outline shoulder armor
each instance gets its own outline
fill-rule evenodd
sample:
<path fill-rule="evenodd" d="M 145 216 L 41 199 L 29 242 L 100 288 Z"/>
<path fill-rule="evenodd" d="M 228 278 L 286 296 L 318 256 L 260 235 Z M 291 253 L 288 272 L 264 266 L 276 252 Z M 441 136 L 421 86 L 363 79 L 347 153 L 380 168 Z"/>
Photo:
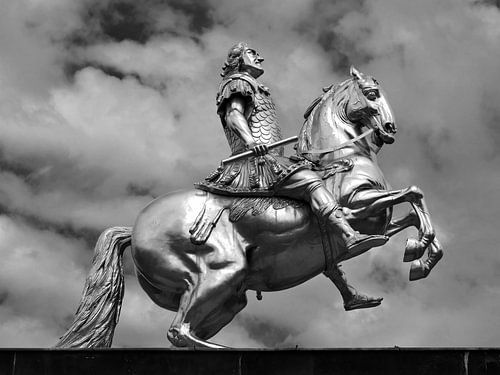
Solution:
<path fill-rule="evenodd" d="M 229 77 L 223 80 L 220 85 L 218 90 L 216 99 L 217 111 L 220 114 L 222 108 L 225 101 L 229 99 L 232 95 L 238 94 L 248 98 L 253 104 L 254 100 L 254 96 L 256 92 L 255 86 L 251 84 L 251 81 L 241 74 L 234 74 Z"/>
<path fill-rule="evenodd" d="M 219 86 L 219 88 L 216 99 L 216 103 L 219 115 L 222 107 L 223 103 L 233 95 L 238 94 L 248 98 L 253 104 L 255 100 L 255 94 L 262 92 L 269 96 L 269 89 L 266 87 L 260 84 L 252 77 L 247 74 L 236 73 L 223 80 Z"/>

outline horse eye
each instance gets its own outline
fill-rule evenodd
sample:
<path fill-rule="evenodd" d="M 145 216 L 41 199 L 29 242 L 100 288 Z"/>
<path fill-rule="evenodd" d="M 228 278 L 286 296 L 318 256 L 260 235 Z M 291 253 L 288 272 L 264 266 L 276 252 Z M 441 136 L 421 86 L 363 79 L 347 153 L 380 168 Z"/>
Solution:
<path fill-rule="evenodd" d="M 366 98 L 370 100 L 376 100 L 379 96 L 379 92 L 376 90 L 371 90 L 366 93 L 365 94 Z"/>

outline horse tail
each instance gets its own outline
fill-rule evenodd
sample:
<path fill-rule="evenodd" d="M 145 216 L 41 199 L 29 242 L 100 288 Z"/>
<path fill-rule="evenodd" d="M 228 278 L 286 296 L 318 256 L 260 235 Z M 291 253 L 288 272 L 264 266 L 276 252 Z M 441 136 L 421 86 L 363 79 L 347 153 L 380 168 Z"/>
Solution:
<path fill-rule="evenodd" d="M 88 348 L 111 347 L 115 327 L 118 321 L 124 292 L 124 281 L 122 261 L 123 252 L 131 243 L 132 227 L 111 227 L 102 232 L 96 244 L 91 269 L 86 281 L 81 301 L 72 324 L 56 345 L 55 348 Z"/>

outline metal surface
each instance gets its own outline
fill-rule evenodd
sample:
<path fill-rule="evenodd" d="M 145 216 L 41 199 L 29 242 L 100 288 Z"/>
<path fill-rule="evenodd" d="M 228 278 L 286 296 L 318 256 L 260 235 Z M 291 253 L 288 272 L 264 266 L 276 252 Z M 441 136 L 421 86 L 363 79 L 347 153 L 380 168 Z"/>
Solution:
<path fill-rule="evenodd" d="M 346 304 L 347 311 L 364 299 L 350 286 L 341 271 L 326 262 L 320 232 L 312 209 L 305 205 L 276 208 L 271 205 L 259 215 L 246 214 L 236 222 L 229 220 L 228 210 L 235 198 L 230 196 L 217 196 L 205 191 L 190 190 L 165 195 L 153 201 L 140 213 L 130 235 L 125 228 L 111 228 L 104 232 L 95 250 L 95 260 L 76 319 L 58 347 L 87 347 L 94 343 L 110 346 L 109 335 L 117 321 L 122 296 L 121 259 L 124 246 L 131 240 L 132 254 L 140 284 L 153 301 L 163 308 L 178 311 L 166 336 L 176 346 L 195 346 L 217 348 L 222 346 L 207 341 L 233 319 L 246 305 L 246 290 L 275 291 L 293 287 L 329 269 L 328 275 L 347 299 L 357 296 L 353 304 Z M 392 235 L 410 226 L 418 228 L 418 238 L 408 241 L 403 261 L 411 261 L 410 281 L 426 277 L 442 256 L 442 250 L 436 238 L 421 190 L 414 186 L 399 190 L 389 190 L 382 171 L 378 167 L 375 155 L 385 143 L 393 143 L 396 126 L 385 95 L 376 80 L 352 68 L 351 78 L 327 90 L 311 111 L 299 135 L 298 151 L 326 173 L 330 166 L 342 159 L 349 159 L 352 167 L 326 178 L 324 184 L 330 193 L 335 195 L 343 207 L 343 213 L 336 210 L 331 215 L 344 215 L 355 228 L 364 233 Z M 202 246 L 191 243 L 189 232 L 207 201 L 213 207 L 222 211 L 212 232 Z M 333 149 L 361 135 L 365 127 L 375 130 L 373 134 L 334 152 L 316 154 L 308 151 L 319 149 Z M 414 211 L 406 217 L 391 221 L 392 206 L 409 202 Z M 340 252 L 333 256 L 334 263 L 347 259 L 355 254 Z M 260 64 L 250 61 L 251 69 L 262 71 Z M 102 295 L 102 288 L 119 291 Z M 342 243 L 336 234 L 337 246 Z M 107 338 L 100 340 L 101 331 Z M 91 326 L 99 327 L 95 334 Z M 119 238 L 111 242 L 105 238 Z"/>
<path fill-rule="evenodd" d="M 221 162 L 223 165 L 232 162 L 249 157 L 255 154 L 253 150 L 248 150 L 223 160 Z M 276 142 L 271 144 L 267 147 L 269 151 L 270 150 L 292 143 L 296 142 L 299 138 L 297 136 L 293 136 Z"/>

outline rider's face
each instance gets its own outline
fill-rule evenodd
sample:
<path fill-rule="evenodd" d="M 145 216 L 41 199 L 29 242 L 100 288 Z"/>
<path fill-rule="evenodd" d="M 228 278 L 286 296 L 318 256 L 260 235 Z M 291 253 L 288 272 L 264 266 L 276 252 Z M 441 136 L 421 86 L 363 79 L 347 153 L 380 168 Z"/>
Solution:
<path fill-rule="evenodd" d="M 251 48 L 246 48 L 243 53 L 243 59 L 242 70 L 247 72 L 255 78 L 256 78 L 263 74 L 264 71 L 261 64 L 264 60 L 258 53 L 258 52 Z"/>

